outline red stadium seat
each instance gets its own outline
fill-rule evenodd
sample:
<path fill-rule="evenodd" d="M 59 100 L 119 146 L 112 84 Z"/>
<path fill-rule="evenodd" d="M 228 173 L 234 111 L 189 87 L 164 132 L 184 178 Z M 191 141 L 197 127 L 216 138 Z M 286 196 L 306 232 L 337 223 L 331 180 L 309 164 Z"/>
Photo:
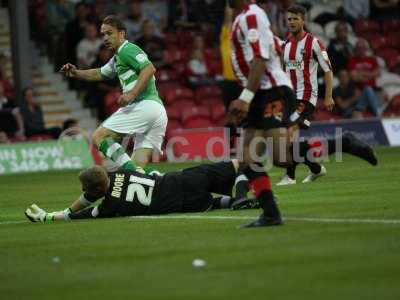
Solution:
<path fill-rule="evenodd" d="M 171 104 L 175 101 L 179 99 L 194 99 L 194 95 L 193 91 L 187 88 L 178 88 L 176 89 L 171 89 L 166 92 L 165 97 L 165 102 L 167 105 Z"/>
<path fill-rule="evenodd" d="M 166 32 L 164 35 L 164 40 L 167 48 L 173 47 L 178 45 L 178 38 L 176 34 L 177 33 L 171 32 Z"/>
<path fill-rule="evenodd" d="M 313 116 L 314 116 L 314 121 L 328 121 L 340 119 L 341 118 L 337 115 L 333 113 L 326 111 L 316 111 Z"/>
<path fill-rule="evenodd" d="M 120 108 L 119 103 L 118 105 L 118 100 L 121 95 L 122 94 L 118 91 L 114 91 L 109 93 L 105 96 L 104 101 L 105 111 L 107 115 L 111 115 L 112 114 Z"/>
<path fill-rule="evenodd" d="M 200 106 L 198 107 L 194 107 L 186 109 L 183 110 L 182 115 L 182 122 L 184 126 L 184 128 L 202 128 L 209 127 L 213 125 L 212 122 L 209 109 L 208 107 Z"/>
<path fill-rule="evenodd" d="M 361 35 L 367 32 L 371 32 L 380 33 L 381 29 L 381 27 L 379 23 L 375 21 L 369 20 L 358 20 L 355 25 L 355 32 L 357 35 Z"/>
<path fill-rule="evenodd" d="M 171 134 L 174 130 L 179 129 L 183 127 L 180 121 L 176 120 L 168 120 L 168 123 L 166 131 L 166 137 L 167 139 L 171 137 Z"/>
<path fill-rule="evenodd" d="M 391 19 L 393 20 L 385 20 L 382 25 L 383 32 L 386 33 L 396 32 L 398 35 L 398 31 L 400 27 L 400 20 L 396 19 Z"/>
<path fill-rule="evenodd" d="M 168 82 L 168 81 L 166 82 L 156 82 L 158 93 L 159 91 L 159 96 L 163 99 L 165 99 L 165 97 L 168 91 L 174 89 L 182 88 L 183 87 L 180 83 L 172 81 Z"/>
<path fill-rule="evenodd" d="M 398 32 L 391 32 L 386 35 L 386 38 L 388 42 L 388 47 L 390 47 L 400 49 L 400 36 Z"/>
<path fill-rule="evenodd" d="M 375 37 L 370 40 L 369 41 L 371 47 L 375 52 L 379 49 L 381 49 L 389 47 L 389 42 L 387 38 L 382 36 L 378 36 L 380 37 Z"/>
<path fill-rule="evenodd" d="M 166 110 L 168 118 L 168 123 L 171 120 L 178 120 L 180 123 L 181 115 L 181 111 L 180 107 L 176 106 L 169 106 L 171 107 L 167 107 Z"/>
<path fill-rule="evenodd" d="M 214 85 L 209 85 L 211 86 L 206 86 L 197 88 L 195 91 L 195 96 L 196 102 L 200 103 L 204 100 L 202 99 L 211 98 L 217 98 L 221 97 L 221 90 L 218 86 Z"/>
<path fill-rule="evenodd" d="M 391 61 L 396 60 L 399 55 L 399 51 L 397 49 L 391 48 L 382 48 L 384 49 L 379 49 L 376 53 L 376 54 L 384 59 L 387 65 L 390 65 Z"/>
<path fill-rule="evenodd" d="M 211 117 L 212 120 L 215 125 L 222 126 L 225 124 L 225 118 L 226 114 L 225 107 L 223 104 L 219 103 L 210 107 Z"/>
<path fill-rule="evenodd" d="M 160 82 L 165 82 L 178 81 L 179 76 L 177 71 L 173 69 L 158 69 L 155 75 L 157 81 Z"/>
<path fill-rule="evenodd" d="M 398 73 L 399 75 L 400 69 L 400 55 L 399 55 L 395 58 L 391 59 L 388 63 L 388 67 L 391 72 Z"/>
<path fill-rule="evenodd" d="M 214 98 L 202 98 L 201 101 L 197 101 L 198 105 L 209 106 L 210 108 L 210 109 L 215 105 L 223 105 L 223 101 L 222 98 L 218 97 L 217 98 L 213 97 Z"/>
<path fill-rule="evenodd" d="M 397 95 L 393 97 L 390 103 L 388 110 L 396 112 L 400 112 L 400 95 Z"/>
<path fill-rule="evenodd" d="M 186 50 L 184 50 L 176 48 L 168 48 L 164 53 L 164 61 L 168 64 L 173 65 L 177 62 L 185 62 L 188 58 L 188 54 Z"/>
<path fill-rule="evenodd" d="M 368 41 L 369 41 L 380 38 L 381 37 L 381 33 L 377 32 L 363 32 L 358 35 L 359 38 L 363 38 Z"/>

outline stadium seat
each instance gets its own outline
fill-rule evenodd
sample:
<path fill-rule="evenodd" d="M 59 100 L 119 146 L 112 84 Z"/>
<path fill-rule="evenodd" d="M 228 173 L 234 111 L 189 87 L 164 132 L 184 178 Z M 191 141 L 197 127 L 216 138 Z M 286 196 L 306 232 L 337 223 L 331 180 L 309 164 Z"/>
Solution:
<path fill-rule="evenodd" d="M 159 91 L 159 95 L 164 101 L 165 97 L 165 96 L 169 90 L 181 88 L 183 87 L 179 82 L 173 81 L 167 81 L 165 82 L 156 82 L 158 93 Z"/>
<path fill-rule="evenodd" d="M 225 118 L 226 114 L 225 107 L 223 104 L 219 103 L 210 107 L 211 116 L 212 122 L 213 120 L 214 125 L 221 126 L 223 126 L 225 123 Z"/>
<path fill-rule="evenodd" d="M 400 74 L 400 55 L 396 55 L 398 56 L 392 59 L 388 62 L 388 69 L 392 72 L 399 74 Z"/>
<path fill-rule="evenodd" d="M 165 101 L 166 105 L 170 105 L 171 104 L 175 101 L 179 99 L 194 99 L 194 95 L 193 91 L 187 88 L 183 87 L 184 88 L 171 89 L 166 92 L 165 97 Z"/>
<path fill-rule="evenodd" d="M 394 60 L 399 56 L 399 52 L 397 49 L 391 48 L 381 48 L 376 51 L 376 55 L 380 56 L 381 57 L 385 60 L 387 66 L 389 66 L 390 62 Z"/>
<path fill-rule="evenodd" d="M 178 81 L 178 73 L 176 70 L 167 68 L 157 70 L 155 75 L 157 82 L 167 82 Z"/>
<path fill-rule="evenodd" d="M 105 112 L 107 115 L 111 115 L 112 114 L 119 109 L 119 107 L 118 100 L 121 95 L 122 94 L 118 91 L 114 91 L 107 94 L 104 99 L 104 106 Z"/>
<path fill-rule="evenodd" d="M 216 98 L 221 97 L 221 90 L 218 86 L 214 85 L 209 85 L 211 86 L 206 86 L 200 87 L 195 90 L 195 98 L 197 103 L 202 103 L 203 99 L 210 98 Z"/>
<path fill-rule="evenodd" d="M 167 48 L 177 47 L 178 43 L 178 38 L 175 32 L 166 32 L 164 35 L 164 40 Z"/>
<path fill-rule="evenodd" d="M 387 38 L 383 36 L 377 36 L 370 40 L 369 43 L 372 49 L 375 53 L 380 49 L 383 49 L 389 47 L 389 44 Z"/>
<path fill-rule="evenodd" d="M 339 118 L 341 117 L 333 113 L 329 112 L 325 110 L 319 110 L 321 111 L 316 111 L 314 114 L 314 121 L 329 121 L 341 119 Z"/>
<path fill-rule="evenodd" d="M 370 41 L 378 38 L 381 37 L 381 33 L 379 32 L 369 31 L 365 31 L 367 32 L 363 32 L 359 34 L 357 34 L 356 42 L 358 38 L 362 38 L 368 41 Z"/>
<path fill-rule="evenodd" d="M 197 101 L 195 102 L 199 105 L 209 106 L 211 110 L 214 105 L 223 105 L 223 101 L 221 97 L 213 97 L 211 98 L 202 98 L 201 101 Z"/>
<path fill-rule="evenodd" d="M 185 62 L 187 59 L 188 58 L 188 54 L 186 50 L 175 48 L 168 48 L 164 53 L 164 61 L 168 64 L 172 66 L 177 62 Z"/>
<path fill-rule="evenodd" d="M 395 32 L 391 32 L 386 35 L 386 38 L 388 42 L 388 46 L 394 48 L 396 48 L 400 50 L 400 36 L 398 32 L 394 31 Z M 400 27 L 399 28 L 400 30 Z"/>
<path fill-rule="evenodd" d="M 172 120 L 168 120 L 168 123 L 166 131 L 166 137 L 168 140 L 171 136 L 173 131 L 177 129 L 181 129 L 183 126 L 180 121 L 173 119 Z"/>
<path fill-rule="evenodd" d="M 167 113 L 170 118 L 170 113 L 171 115 L 171 117 L 176 119 L 181 120 L 182 116 L 182 112 L 186 109 L 189 109 L 196 106 L 192 99 L 178 99 L 177 101 L 170 105 L 166 107 Z"/>
<path fill-rule="evenodd" d="M 181 108 L 179 106 L 175 105 L 174 105 L 166 108 L 166 110 L 168 118 L 168 122 L 172 120 L 176 120 L 180 122 L 181 116 Z"/>
<path fill-rule="evenodd" d="M 369 33 L 379 33 L 381 32 L 381 28 L 379 23 L 375 21 L 369 20 L 358 20 L 356 23 L 354 28 L 357 35 L 364 36 L 362 35 L 368 32 Z"/>
<path fill-rule="evenodd" d="M 184 126 L 184 128 L 204 128 L 213 126 L 210 114 L 209 108 L 204 106 L 197 106 L 199 107 L 195 107 L 184 109 L 182 113 L 182 122 Z"/>
<path fill-rule="evenodd" d="M 400 27 L 400 20 L 398 19 L 393 19 L 391 20 L 387 20 L 383 21 L 382 28 L 384 33 L 385 33 L 389 34 L 394 32 L 397 34 Z"/>
<path fill-rule="evenodd" d="M 395 96 L 394 96 L 391 101 L 389 106 L 391 110 L 393 110 L 399 112 L 400 112 L 400 94 L 399 94 Z"/>

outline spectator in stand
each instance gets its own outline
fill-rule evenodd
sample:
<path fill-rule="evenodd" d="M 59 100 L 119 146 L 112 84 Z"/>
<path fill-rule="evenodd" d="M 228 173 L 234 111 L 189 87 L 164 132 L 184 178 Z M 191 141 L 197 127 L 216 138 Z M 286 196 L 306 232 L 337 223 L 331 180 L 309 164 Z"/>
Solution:
<path fill-rule="evenodd" d="M 338 22 L 335 28 L 336 37 L 330 41 L 327 51 L 333 67 L 333 72 L 336 74 L 343 69 L 347 68 L 349 58 L 353 55 L 353 47 L 348 38 L 348 30 L 346 22 Z"/>
<path fill-rule="evenodd" d="M 124 22 L 127 32 L 127 39 L 132 42 L 137 40 L 140 36 L 144 20 L 145 20 L 142 9 L 141 1 L 137 0 L 132 0 L 129 6 L 129 14 L 126 18 L 125 22 Z"/>
<path fill-rule="evenodd" d="M 356 83 L 351 80 L 349 73 L 345 70 L 341 70 L 338 75 L 339 81 L 339 86 L 335 88 L 333 92 L 333 96 L 336 102 L 336 106 L 340 113 L 343 118 L 353 118 L 360 119 L 363 117 L 362 113 L 369 109 L 374 116 L 379 116 L 381 112 L 379 101 L 373 89 L 368 86 L 361 88 Z"/>
<path fill-rule="evenodd" d="M 77 52 L 78 65 L 80 69 L 85 69 L 89 68 L 95 62 L 99 49 L 102 44 L 101 38 L 99 38 L 98 33 L 97 25 L 93 23 L 89 23 L 86 27 L 85 32 L 85 37 L 78 43 L 76 52 Z"/>
<path fill-rule="evenodd" d="M 356 20 L 361 19 L 365 19 L 369 18 L 370 12 L 370 0 L 344 0 L 343 3 L 343 8 L 346 20 L 350 22 L 352 24 L 354 24 Z"/>
<path fill-rule="evenodd" d="M 125 15 L 126 13 L 126 9 L 130 1 L 131 0 L 100 0 L 105 2 L 105 11 L 106 15 L 115 15 L 122 19 Z"/>
<path fill-rule="evenodd" d="M 42 27 L 38 34 L 39 35 L 47 34 L 49 35 L 45 38 L 49 40 L 47 44 L 47 52 L 52 60 L 54 57 L 55 65 L 55 69 L 58 70 L 64 58 L 66 49 L 64 46 L 63 37 L 67 24 L 72 21 L 74 13 L 74 5 L 70 1 L 62 0 L 52 0 L 47 2 L 47 26 Z"/>
<path fill-rule="evenodd" d="M 65 38 L 66 58 L 65 60 L 69 61 L 73 64 L 77 64 L 76 48 L 79 42 L 84 38 L 84 34 L 86 26 L 89 22 L 89 10 L 87 5 L 83 2 L 78 2 L 75 6 L 75 18 L 66 25 L 65 34 Z"/>
<path fill-rule="evenodd" d="M 8 78 L 7 79 L 3 66 L 4 66 L 0 61 L 0 85 L 1 85 L 3 89 L 4 95 L 7 99 L 13 100 L 15 97 L 14 88 L 12 84 Z"/>
<path fill-rule="evenodd" d="M 39 103 L 34 99 L 34 94 L 32 88 L 29 87 L 24 89 L 23 96 L 24 97 L 23 102 L 21 106 L 21 111 L 23 118 L 25 129 L 25 133 L 28 138 L 34 135 L 51 135 L 54 139 L 58 138 L 61 132 L 61 128 L 57 127 L 47 128 L 45 126 L 43 114 L 42 110 Z"/>
<path fill-rule="evenodd" d="M 155 26 L 161 30 L 161 31 L 166 28 L 167 23 L 168 11 L 168 1 L 162 0 L 146 0 L 142 5 L 143 11 L 144 11 L 146 15 L 145 17 L 153 22 L 154 26 Z"/>
<path fill-rule="evenodd" d="M 286 39 L 289 31 L 287 23 L 287 9 L 294 4 L 295 0 L 281 0 L 279 1 L 273 1 L 265 3 L 265 8 L 269 19 L 271 23 L 271 28 L 274 34 L 283 39 Z"/>
<path fill-rule="evenodd" d="M 88 107 L 97 109 L 97 116 L 99 120 L 104 120 L 108 116 L 105 112 L 104 101 L 105 96 L 109 93 L 115 91 L 119 91 L 119 84 L 118 79 L 115 79 L 103 81 L 95 82 L 87 82 L 87 93 L 85 97 L 85 102 Z M 112 52 L 104 45 L 102 45 L 99 50 L 99 52 L 95 61 L 90 68 L 99 68 L 105 65 L 110 60 L 112 56 Z"/>
<path fill-rule="evenodd" d="M 142 28 L 142 33 L 141 37 L 134 42 L 141 48 L 145 51 L 157 69 L 165 65 L 163 58 L 164 51 L 166 48 L 164 40 L 159 36 L 155 32 L 155 28 L 153 22 L 149 20 L 144 20 Z"/>
<path fill-rule="evenodd" d="M 348 67 L 352 80 L 357 84 L 359 88 L 364 88 L 365 86 L 369 86 L 376 89 L 376 80 L 380 74 L 380 69 L 376 57 L 368 54 L 369 48 L 368 42 L 364 39 L 360 38 L 356 43 L 354 56 L 349 59 Z"/>
<path fill-rule="evenodd" d="M 195 87 L 207 85 L 211 85 L 217 83 L 213 76 L 211 68 L 207 65 L 208 59 L 206 59 L 204 43 L 204 40 L 202 36 L 199 35 L 194 38 L 192 51 L 190 55 L 190 59 L 187 64 L 187 71 L 189 83 L 193 87 Z"/>
<path fill-rule="evenodd" d="M 8 142 L 10 142 L 7 135 L 4 131 L 0 131 L 0 144 L 10 143 Z"/>
<path fill-rule="evenodd" d="M 400 13 L 400 9 L 399 0 L 372 0 L 371 3 L 371 17 L 379 21 L 383 21 L 388 19 L 392 19 L 399 18 Z"/>
<path fill-rule="evenodd" d="M 222 61 L 222 68 L 223 80 L 221 83 L 222 96 L 226 110 L 227 112 L 231 101 L 237 99 L 240 94 L 242 89 L 239 85 L 236 77 L 233 71 L 231 59 L 231 42 L 230 38 L 231 34 L 231 29 L 233 18 L 233 10 L 227 4 L 225 8 L 224 18 L 224 22 L 221 30 L 220 37 L 220 50 Z"/>
<path fill-rule="evenodd" d="M 18 107 L 16 107 L 12 100 L 8 99 L 6 95 L 2 84 L 0 82 L 0 130 L 3 131 L 10 136 L 14 136 L 22 140 L 24 139 L 24 130 L 23 121 Z"/>

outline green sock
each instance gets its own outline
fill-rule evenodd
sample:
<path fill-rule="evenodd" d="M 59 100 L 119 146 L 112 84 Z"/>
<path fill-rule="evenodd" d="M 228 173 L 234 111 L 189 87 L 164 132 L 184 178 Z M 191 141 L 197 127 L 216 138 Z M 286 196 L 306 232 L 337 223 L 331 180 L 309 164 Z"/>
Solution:
<path fill-rule="evenodd" d="M 116 163 L 117 163 L 117 165 L 125 170 L 129 170 L 134 171 L 136 170 L 136 166 L 132 161 L 131 159 L 126 153 L 120 144 L 116 142 L 111 138 L 105 138 L 100 144 L 99 150 L 107 157 Z"/>

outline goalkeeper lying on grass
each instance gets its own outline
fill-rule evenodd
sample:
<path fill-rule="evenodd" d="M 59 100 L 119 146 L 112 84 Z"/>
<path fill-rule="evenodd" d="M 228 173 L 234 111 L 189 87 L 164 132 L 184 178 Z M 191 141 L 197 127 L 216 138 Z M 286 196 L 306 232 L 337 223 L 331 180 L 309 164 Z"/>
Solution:
<path fill-rule="evenodd" d="M 71 206 L 62 211 L 48 213 L 34 204 L 25 210 L 25 215 L 33 222 L 47 222 L 78 219 L 107 218 L 111 217 L 145 215 L 156 215 L 172 213 L 202 212 L 212 208 L 230 207 L 237 208 L 257 207 L 256 201 L 245 198 L 248 190 L 246 177 L 237 174 L 239 164 L 237 160 L 230 161 L 211 164 L 205 164 L 185 169 L 180 172 L 171 172 L 161 176 L 156 174 L 145 174 L 136 171 L 122 170 L 110 173 L 100 166 L 95 166 L 82 171 L 79 175 L 83 193 Z M 224 195 L 231 195 L 235 182 L 237 199 L 230 198 L 226 201 L 221 201 L 221 198 L 213 198 L 212 193 Z M 99 205 L 92 206 L 100 198 L 104 198 Z"/>

